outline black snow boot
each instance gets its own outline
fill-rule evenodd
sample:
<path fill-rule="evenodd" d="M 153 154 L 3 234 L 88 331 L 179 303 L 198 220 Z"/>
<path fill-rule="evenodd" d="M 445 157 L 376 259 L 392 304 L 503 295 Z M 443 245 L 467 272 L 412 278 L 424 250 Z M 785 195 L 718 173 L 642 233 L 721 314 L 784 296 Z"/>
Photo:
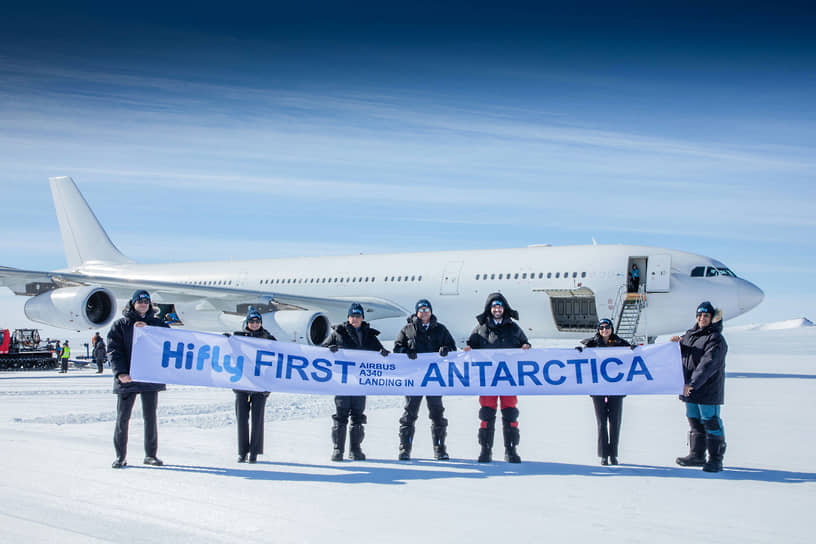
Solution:
<path fill-rule="evenodd" d="M 334 461 L 342 461 L 344 456 L 346 436 L 346 425 L 334 425 L 332 429 L 333 450 L 331 460 Z"/>
<path fill-rule="evenodd" d="M 436 425 L 432 425 L 432 435 L 434 454 L 435 460 L 449 460 L 449 456 L 447 452 L 445 443 L 446 435 L 446 426 Z"/>
<path fill-rule="evenodd" d="M 705 451 L 706 453 L 705 430 L 701 421 L 695 418 L 688 418 L 691 429 L 689 433 L 689 439 L 690 453 L 686 456 L 677 458 L 676 463 L 681 466 L 703 466 L 706 461 Z"/>
<path fill-rule="evenodd" d="M 478 434 L 478 439 L 481 446 L 481 450 L 478 458 L 478 462 L 483 463 L 488 463 L 492 461 L 492 448 L 494 439 L 495 429 L 494 427 L 488 427 L 486 428 L 480 428 Z"/>
<path fill-rule="evenodd" d="M 415 428 L 413 425 L 400 425 L 399 434 L 400 441 L 398 459 L 404 461 L 410 460 L 410 456 Z"/>
<path fill-rule="evenodd" d="M 723 467 L 722 463 L 724 454 L 726 449 L 726 444 L 723 436 L 712 436 L 710 435 L 706 437 L 706 444 L 709 456 L 709 460 L 703 466 L 703 471 L 714 473 L 722 471 Z"/>
<path fill-rule="evenodd" d="M 503 432 L 505 447 L 505 461 L 512 463 L 520 463 L 521 459 L 516 449 L 519 442 L 520 434 L 517 427 L 507 426 L 503 426 Z"/>
<path fill-rule="evenodd" d="M 352 424 L 349 432 L 350 444 L 350 449 L 349 458 L 353 460 L 360 461 L 365 460 L 366 456 L 361 449 L 361 443 L 364 438 L 364 428 L 362 424 Z"/>

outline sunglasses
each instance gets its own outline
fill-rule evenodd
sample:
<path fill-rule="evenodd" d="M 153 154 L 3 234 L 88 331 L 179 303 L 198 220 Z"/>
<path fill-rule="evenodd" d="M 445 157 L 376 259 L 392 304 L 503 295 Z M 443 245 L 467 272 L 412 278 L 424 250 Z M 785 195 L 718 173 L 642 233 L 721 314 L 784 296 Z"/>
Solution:
<path fill-rule="evenodd" d="M 604 330 L 613 328 L 609 325 L 601 325 L 597 328 L 600 330 Z"/>
<path fill-rule="evenodd" d="M 145 297 L 146 298 L 140 298 L 135 301 L 134 304 L 139 304 L 143 303 L 146 304 L 150 304 L 150 299 Z"/>
<path fill-rule="evenodd" d="M 697 317 L 704 316 L 709 316 L 712 315 L 707 312 L 697 312 L 696 315 Z"/>
<path fill-rule="evenodd" d="M 426 307 L 422 307 L 417 310 L 418 313 L 428 313 L 432 310 Z"/>
<path fill-rule="evenodd" d="M 248 323 L 261 323 L 261 320 L 257 318 L 252 318 L 248 320 Z"/>

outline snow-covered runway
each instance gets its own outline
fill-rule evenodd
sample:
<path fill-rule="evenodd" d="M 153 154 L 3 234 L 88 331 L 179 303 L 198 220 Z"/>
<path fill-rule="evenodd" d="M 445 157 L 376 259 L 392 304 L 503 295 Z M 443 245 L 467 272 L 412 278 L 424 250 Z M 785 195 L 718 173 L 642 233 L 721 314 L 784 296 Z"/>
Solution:
<path fill-rule="evenodd" d="M 621 467 L 601 467 L 595 455 L 595 425 L 591 401 L 584 397 L 521 397 L 521 465 L 476 463 L 477 399 L 467 397 L 446 398 L 451 462 L 432 461 L 426 409 L 420 413 L 412 462 L 396 462 L 400 398 L 370 396 L 364 448 L 368 462 L 329 462 L 331 397 L 272 394 L 267 405 L 265 454 L 257 465 L 237 464 L 231 391 L 173 386 L 159 397 L 159 455 L 167 464 L 161 468 L 142 466 L 141 417 L 138 401 L 131 423 L 129 465 L 125 470 L 111 470 L 114 404 L 109 371 L 100 376 L 90 369 L 73 370 L 66 376 L 42 372 L 0 373 L 0 532 L 5 542 L 324 542 L 530 542 L 553 538 L 581 542 L 811 542 L 811 513 L 816 505 L 816 473 L 812 460 L 816 440 L 812 418 L 816 401 L 816 328 L 725 331 L 730 347 L 723 416 L 728 444 L 724 473 L 713 475 L 674 465 L 674 458 L 687 452 L 683 404 L 674 397 L 626 397 L 621 442 Z M 501 458 L 499 435 L 495 455 Z"/>

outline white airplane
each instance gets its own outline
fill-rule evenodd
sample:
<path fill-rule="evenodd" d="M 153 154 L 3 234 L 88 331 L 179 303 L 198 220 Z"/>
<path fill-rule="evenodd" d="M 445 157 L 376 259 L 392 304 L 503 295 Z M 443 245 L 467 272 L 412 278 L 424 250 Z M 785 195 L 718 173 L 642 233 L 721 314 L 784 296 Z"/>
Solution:
<path fill-rule="evenodd" d="M 32 297 L 25 303 L 25 314 L 31 320 L 57 327 L 75 330 L 101 329 L 112 321 L 136 288 L 148 289 L 161 316 L 168 315 L 179 326 L 216 333 L 238 329 L 250 305 L 263 312 L 264 326 L 279 339 L 319 345 L 330 332 L 330 324 L 345 321 L 350 301 L 363 303 L 367 320 L 382 332 L 381 339 L 394 339 L 419 298 L 429 299 L 436 314 L 459 342 L 465 342 L 489 293 L 501 291 L 520 314 L 520 324 L 530 338 L 581 338 L 594 332 L 599 318 L 611 317 L 620 336 L 650 342 L 658 335 L 684 330 L 693 322 L 695 306 L 708 299 L 731 319 L 759 305 L 765 295 L 756 285 L 738 277 L 722 263 L 709 257 L 669 249 L 626 245 L 549 246 L 539 245 L 516 249 L 480 250 L 161 264 L 136 264 L 114 246 L 70 177 L 54 177 L 50 183 L 69 268 L 52 272 L 32 271 L 0 267 L 0 282 L 16 294 Z M 634 264 L 640 269 L 640 286 L 630 294 L 629 276 Z"/>

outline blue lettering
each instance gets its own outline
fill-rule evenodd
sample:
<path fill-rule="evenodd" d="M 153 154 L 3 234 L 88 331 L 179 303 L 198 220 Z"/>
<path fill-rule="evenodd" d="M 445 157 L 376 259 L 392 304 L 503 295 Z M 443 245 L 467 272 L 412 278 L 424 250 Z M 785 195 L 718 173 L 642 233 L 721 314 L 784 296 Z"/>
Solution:
<path fill-rule="evenodd" d="M 287 358 L 286 380 L 291 379 L 293 370 L 297 371 L 303 381 L 308 381 L 306 373 L 303 369 L 307 367 L 309 363 L 308 359 L 303 357 L 289 354 Z"/>
<path fill-rule="evenodd" d="M 223 370 L 219 363 L 220 351 L 220 346 L 214 346 L 212 351 L 212 355 L 211 362 L 212 369 L 218 372 L 222 372 Z"/>
<path fill-rule="evenodd" d="M 587 359 L 575 359 L 573 360 L 568 360 L 567 363 L 575 366 L 576 384 L 582 384 L 582 380 L 581 365 L 589 363 Z"/>
<path fill-rule="evenodd" d="M 606 358 L 601 364 L 600 371 L 603 378 L 608 382 L 617 382 L 623 379 L 623 373 L 619 372 L 613 377 L 608 374 L 607 368 L 609 364 L 615 364 L 619 366 L 623 366 L 623 362 L 619 359 L 615 358 Z"/>
<path fill-rule="evenodd" d="M 231 374 L 230 381 L 235 382 L 239 381 L 242 376 L 243 372 L 244 356 L 242 355 L 238 356 L 236 359 L 235 365 L 231 365 L 232 359 L 231 355 L 225 355 L 223 359 L 223 366 L 226 371 Z"/>
<path fill-rule="evenodd" d="M 438 382 L 441 387 L 446 387 L 437 363 L 430 363 L 421 383 L 421 387 L 426 387 L 429 381 L 433 381 Z"/>
<path fill-rule="evenodd" d="M 273 366 L 273 360 L 263 360 L 265 356 L 273 357 L 276 353 L 274 352 L 263 350 L 258 350 L 256 353 L 256 357 L 254 375 L 257 377 L 261 375 L 261 366 Z"/>
<path fill-rule="evenodd" d="M 519 381 L 519 385 L 523 387 L 525 376 L 529 378 L 534 384 L 539 386 L 542 385 L 541 383 L 535 375 L 539 372 L 539 366 L 537 362 L 533 361 L 517 361 L 517 369 Z M 529 371 L 525 369 L 529 367 Z"/>
<path fill-rule="evenodd" d="M 629 372 L 627 376 L 627 381 L 631 381 L 635 375 L 644 375 L 648 381 L 654 380 L 653 379 L 647 368 L 643 359 L 639 356 L 635 356 L 632 362 Z M 639 366 L 641 369 L 637 370 Z"/>
<path fill-rule="evenodd" d="M 594 357 L 590 359 L 590 364 L 592 381 L 593 385 L 598 383 L 598 374 L 597 361 Z"/>
<path fill-rule="evenodd" d="M 341 366 L 342 369 L 341 374 L 341 383 L 346 384 L 348 376 L 348 371 L 349 367 L 353 367 L 357 365 L 354 362 L 348 361 L 335 360 L 333 364 Z"/>
<path fill-rule="evenodd" d="M 176 359 L 175 368 L 182 368 L 182 361 L 184 350 L 184 346 L 183 342 L 179 342 L 175 351 L 170 350 L 171 345 L 170 341 L 165 341 L 163 344 L 163 349 L 161 366 L 164 368 L 168 367 L 171 359 Z"/>
<path fill-rule="evenodd" d="M 313 361 L 312 363 L 316 371 L 311 373 L 312 379 L 317 382 L 327 382 L 331 380 L 332 374 L 330 368 L 332 363 L 326 359 L 318 358 Z"/>
<path fill-rule="evenodd" d="M 493 379 L 491 383 L 491 387 L 495 387 L 499 381 L 507 381 L 511 387 L 515 387 L 516 385 L 515 381 L 513 378 L 505 361 L 499 361 Z"/>
<path fill-rule="evenodd" d="M 479 369 L 479 382 L 482 387 L 486 386 L 486 378 L 485 371 L 486 367 L 492 366 L 492 361 L 471 361 L 471 365 Z"/>
<path fill-rule="evenodd" d="M 193 365 L 193 352 L 196 346 L 192 343 L 187 345 L 188 352 L 186 353 L 185 360 L 185 369 L 191 370 Z"/>
<path fill-rule="evenodd" d="M 464 372 L 462 373 L 459 372 L 454 362 L 448 362 L 448 369 L 449 383 L 451 387 L 454 385 L 454 378 L 455 376 L 463 386 L 468 387 L 470 383 L 469 368 L 469 364 L 466 362 L 464 362 Z"/>
<path fill-rule="evenodd" d="M 548 384 L 553 385 L 559 385 L 565 382 L 566 378 L 563 376 L 556 380 L 553 380 L 550 376 L 550 367 L 557 366 L 562 369 L 566 366 L 564 363 L 558 360 L 551 360 L 544 364 L 543 369 L 543 375 L 544 379 Z"/>
<path fill-rule="evenodd" d="M 196 366 L 196 370 L 202 371 L 204 367 L 204 361 L 209 358 L 211 349 L 210 345 L 203 345 L 199 350 L 197 356 Z"/>

